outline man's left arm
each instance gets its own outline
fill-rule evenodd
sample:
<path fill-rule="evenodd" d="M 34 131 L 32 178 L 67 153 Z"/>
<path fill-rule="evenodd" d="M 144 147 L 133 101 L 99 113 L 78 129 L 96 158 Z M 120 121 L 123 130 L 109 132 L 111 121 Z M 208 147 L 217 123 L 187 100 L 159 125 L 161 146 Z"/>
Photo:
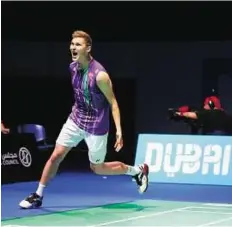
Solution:
<path fill-rule="evenodd" d="M 117 150 L 121 149 L 122 145 L 122 132 L 121 125 L 120 112 L 117 100 L 116 99 L 113 89 L 113 86 L 111 80 L 109 76 L 106 72 L 102 72 L 101 70 L 97 76 L 96 80 L 99 88 L 105 96 L 111 106 L 112 114 L 114 121 L 116 129 L 116 134 L 117 140 L 115 145 Z"/>
<path fill-rule="evenodd" d="M 194 120 L 198 119 L 198 117 L 196 113 L 194 112 L 176 112 L 177 115 L 182 116 L 186 118 L 193 119 Z"/>
<path fill-rule="evenodd" d="M 180 116 L 184 117 L 189 119 L 196 120 L 200 123 L 203 124 L 208 118 L 209 120 L 210 114 L 211 116 L 212 111 L 206 110 L 198 110 L 200 111 L 192 112 L 176 112 L 177 115 Z"/>

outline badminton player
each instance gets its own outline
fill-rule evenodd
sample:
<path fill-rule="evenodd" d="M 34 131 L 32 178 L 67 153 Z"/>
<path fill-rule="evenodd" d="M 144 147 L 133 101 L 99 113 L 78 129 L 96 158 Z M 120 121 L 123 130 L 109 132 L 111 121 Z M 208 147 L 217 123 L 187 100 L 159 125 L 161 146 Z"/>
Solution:
<path fill-rule="evenodd" d="M 101 175 L 129 175 L 135 178 L 140 193 L 144 193 L 148 187 L 148 175 L 149 171 L 147 163 L 136 166 L 130 166 L 118 161 L 112 162 L 104 162 L 107 150 L 107 141 L 109 129 L 109 115 L 111 110 L 116 129 L 116 141 L 114 147 L 116 152 L 119 152 L 123 146 L 123 136 L 121 127 L 119 107 L 115 96 L 110 78 L 104 67 L 92 57 L 91 53 L 92 41 L 91 37 L 85 31 L 75 31 L 72 35 L 72 40 L 70 45 L 70 49 L 72 57 L 72 62 L 69 67 L 71 75 L 75 101 L 71 112 L 63 126 L 57 139 L 55 148 L 51 156 L 45 165 L 37 190 L 19 203 L 19 206 L 24 209 L 40 207 L 42 205 L 44 190 L 50 181 L 55 175 L 60 164 L 70 150 L 77 145 L 80 141 L 85 140 L 88 147 L 88 154 L 90 163 L 90 167 L 94 173 Z"/>

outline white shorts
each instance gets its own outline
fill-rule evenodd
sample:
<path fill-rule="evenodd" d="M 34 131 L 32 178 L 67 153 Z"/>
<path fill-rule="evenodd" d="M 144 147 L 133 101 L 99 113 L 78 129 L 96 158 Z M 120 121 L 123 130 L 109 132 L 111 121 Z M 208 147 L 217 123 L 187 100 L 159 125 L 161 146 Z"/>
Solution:
<path fill-rule="evenodd" d="M 94 164 L 99 164 L 104 162 L 107 150 L 107 147 L 108 133 L 103 135 L 93 135 L 79 128 L 72 120 L 68 118 L 65 124 L 64 124 L 58 137 L 56 143 L 63 146 L 68 147 L 74 147 L 76 146 L 84 139 L 88 147 L 88 154 L 90 162 Z"/>

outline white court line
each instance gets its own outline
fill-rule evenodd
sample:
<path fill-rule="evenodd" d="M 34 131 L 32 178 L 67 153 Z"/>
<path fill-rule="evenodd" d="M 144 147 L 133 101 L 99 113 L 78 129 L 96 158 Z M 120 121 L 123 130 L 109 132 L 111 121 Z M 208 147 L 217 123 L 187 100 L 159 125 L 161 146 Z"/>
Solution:
<path fill-rule="evenodd" d="M 228 213 L 227 212 L 223 212 L 209 211 L 199 211 L 187 210 L 183 210 L 179 212 L 183 212 L 198 213 L 213 214 L 219 214 L 228 215 L 232 215 L 232 212 Z"/>
<path fill-rule="evenodd" d="M 199 227 L 208 226 L 220 223 L 230 220 L 232 220 L 232 217 L 227 218 L 221 219 L 220 219 L 216 221 L 210 222 L 197 226 L 195 227 Z"/>
<path fill-rule="evenodd" d="M 172 213 L 174 212 L 183 210 L 191 208 L 191 206 L 187 206 L 189 207 L 184 207 L 176 209 L 167 210 L 167 211 L 158 212 L 146 215 L 144 215 L 133 217 L 122 219 L 117 220 L 108 222 L 106 222 L 94 225 L 88 226 L 86 227 L 92 227 L 103 226 L 117 223 L 131 221 L 131 220 L 135 220 L 149 217 L 157 216 L 165 214 Z"/>
<path fill-rule="evenodd" d="M 190 207 L 192 208 L 208 210 L 229 210 L 228 207 L 218 207 L 220 206 L 216 207 L 204 207 L 192 206 L 194 207 Z"/>
<path fill-rule="evenodd" d="M 2 227 L 28 227 L 30 226 L 26 226 L 16 225 L 2 225 Z"/>
<path fill-rule="evenodd" d="M 222 207 L 232 207 L 232 204 L 228 204 L 218 203 L 206 203 L 202 205 L 209 206 Z"/>

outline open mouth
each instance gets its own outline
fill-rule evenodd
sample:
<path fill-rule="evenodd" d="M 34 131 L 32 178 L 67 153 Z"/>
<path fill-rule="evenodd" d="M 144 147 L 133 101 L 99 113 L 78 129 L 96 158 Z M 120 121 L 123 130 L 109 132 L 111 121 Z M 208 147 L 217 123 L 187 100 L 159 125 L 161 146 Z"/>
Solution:
<path fill-rule="evenodd" d="M 72 56 L 75 57 L 79 56 L 78 55 L 78 53 L 76 52 L 72 52 Z"/>

